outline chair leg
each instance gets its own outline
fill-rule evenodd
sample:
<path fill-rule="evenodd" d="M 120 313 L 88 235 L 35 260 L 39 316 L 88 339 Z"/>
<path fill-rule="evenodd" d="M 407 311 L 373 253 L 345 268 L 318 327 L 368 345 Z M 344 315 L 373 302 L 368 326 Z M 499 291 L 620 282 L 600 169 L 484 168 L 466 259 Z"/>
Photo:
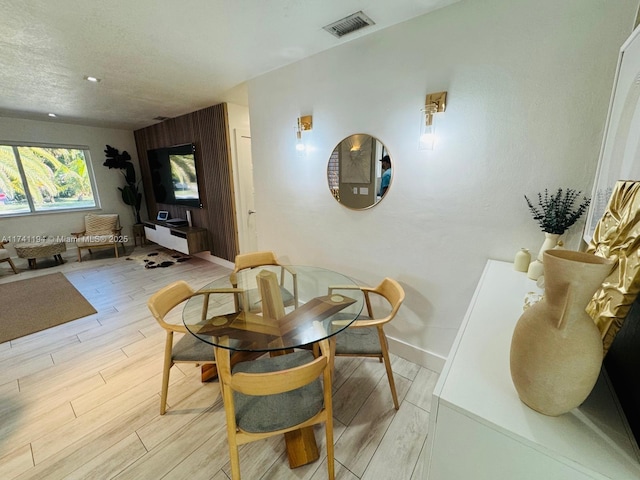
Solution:
<path fill-rule="evenodd" d="M 114 245 L 115 253 L 115 257 L 118 258 L 119 258 L 118 245 L 118 243 L 115 243 Z"/>
<path fill-rule="evenodd" d="M 164 415 L 166 411 L 166 405 L 167 399 L 169 378 L 170 374 L 170 370 L 173 364 L 171 357 L 172 353 L 173 335 L 173 331 L 167 331 L 167 334 L 165 346 L 165 351 L 163 371 L 162 385 L 161 390 L 161 396 L 160 415 Z"/>
<path fill-rule="evenodd" d="M 335 476 L 334 448 L 333 437 L 333 426 L 332 407 L 331 412 L 327 412 L 327 417 L 325 422 L 326 438 L 327 460 L 328 476 L 329 480 L 334 480 Z"/>
<path fill-rule="evenodd" d="M 81 249 L 80 247 L 77 247 L 78 258 L 78 262 L 82 262 L 82 258 Z"/>
<path fill-rule="evenodd" d="M 330 361 L 329 370 L 330 371 L 332 380 L 333 380 L 335 373 L 335 367 L 336 345 L 336 337 L 335 335 L 329 338 L 329 346 L 330 350 L 329 361 Z"/>
<path fill-rule="evenodd" d="M 19 273 L 18 272 L 12 260 L 13 259 L 8 258 L 7 260 L 11 267 L 14 273 L 15 274 Z"/>
<path fill-rule="evenodd" d="M 378 327 L 379 338 L 381 346 L 382 354 L 384 361 L 387 375 L 391 391 L 395 409 L 397 410 L 399 409 L 399 405 L 391 364 L 388 349 L 387 339 L 381 326 Z"/>
<path fill-rule="evenodd" d="M 231 466 L 232 480 L 241 480 L 238 446 L 237 444 L 231 445 L 232 441 L 229 439 L 230 460 Z"/>
<path fill-rule="evenodd" d="M 221 388 L 223 395 L 223 402 L 227 424 L 227 436 L 229 449 L 229 453 L 231 466 L 232 480 L 241 480 L 240 471 L 240 466 L 238 446 L 236 435 L 236 430 L 235 415 L 232 411 L 232 407 L 230 407 L 230 402 L 233 402 L 232 397 L 233 393 L 230 391 L 230 387 L 223 386 L 220 379 Z"/>

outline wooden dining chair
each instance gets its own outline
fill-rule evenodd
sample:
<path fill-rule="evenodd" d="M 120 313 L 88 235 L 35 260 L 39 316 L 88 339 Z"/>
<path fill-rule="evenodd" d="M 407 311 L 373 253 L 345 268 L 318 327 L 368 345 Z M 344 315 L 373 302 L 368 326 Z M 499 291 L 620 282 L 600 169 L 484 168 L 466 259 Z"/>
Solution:
<path fill-rule="evenodd" d="M 336 286 L 329 288 L 329 294 L 336 290 L 346 290 L 358 288 L 363 292 L 368 316 L 360 316 L 346 329 L 331 337 L 332 347 L 335 351 L 335 356 L 350 356 L 373 357 L 378 358 L 384 362 L 395 408 L 400 409 L 389 355 L 387 338 L 384 331 L 384 325 L 393 320 L 405 298 L 405 293 L 402 287 L 395 279 L 386 278 L 377 287 Z M 390 307 L 390 311 L 385 317 L 374 317 L 371 301 L 371 296 L 377 296 L 386 300 Z M 342 322 L 338 315 L 332 323 L 337 326 Z"/>
<path fill-rule="evenodd" d="M 8 262 L 12 269 L 15 274 L 19 273 L 18 272 L 11 258 L 9 253 L 4 247 L 4 245 L 9 242 L 6 242 L 0 241 L 0 262 Z"/>
<path fill-rule="evenodd" d="M 165 348 L 161 395 L 160 414 L 165 415 L 170 371 L 171 367 L 176 363 L 191 363 L 201 365 L 216 364 L 213 346 L 199 339 L 188 331 L 184 325 L 165 322 L 166 315 L 179 305 L 197 295 L 204 295 L 203 301 L 202 320 L 206 319 L 209 296 L 213 294 L 236 294 L 240 292 L 235 289 L 224 289 L 195 291 L 184 281 L 176 281 L 159 290 L 150 297 L 147 303 L 149 309 L 156 320 L 166 332 Z M 184 334 L 174 344 L 174 332 Z"/>
<path fill-rule="evenodd" d="M 235 267 L 230 277 L 233 287 L 237 287 L 238 283 L 236 279 L 238 273 L 244 270 L 267 266 L 271 265 L 280 267 L 280 272 L 279 283 L 283 302 L 285 307 L 290 306 L 298 307 L 298 296 L 297 273 L 291 268 L 280 264 L 273 251 L 259 251 L 250 253 L 236 255 L 235 260 Z M 257 288 L 246 290 L 246 296 L 249 302 L 248 307 L 241 309 L 254 313 L 262 311 L 260 294 Z M 288 273 L 292 278 L 292 292 L 285 287 L 285 275 Z"/>
<path fill-rule="evenodd" d="M 228 349 L 215 347 L 219 375 L 222 391 L 227 424 L 227 431 L 233 480 L 240 480 L 239 445 L 290 432 L 321 423 L 325 424 L 328 471 L 328 479 L 334 480 L 334 457 L 330 357 L 330 345 L 326 339 L 320 342 L 320 355 L 316 359 L 310 351 L 302 350 L 287 354 L 238 363 L 232 367 L 230 363 L 230 353 Z"/>
<path fill-rule="evenodd" d="M 118 246 L 120 243 L 124 254 L 125 248 L 123 240 L 121 235 L 122 227 L 120 226 L 118 214 L 89 214 L 84 217 L 84 230 L 71 233 L 77 248 L 78 261 L 82 263 L 82 249 L 87 249 L 91 255 L 92 249 L 99 248 L 113 248 L 115 253 L 115 257 L 118 258 Z"/>

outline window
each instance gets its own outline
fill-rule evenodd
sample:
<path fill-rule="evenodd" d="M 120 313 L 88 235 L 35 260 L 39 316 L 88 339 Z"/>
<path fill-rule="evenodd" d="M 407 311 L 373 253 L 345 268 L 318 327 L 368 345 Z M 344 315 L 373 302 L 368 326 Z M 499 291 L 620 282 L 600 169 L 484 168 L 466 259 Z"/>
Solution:
<path fill-rule="evenodd" d="M 0 145 L 0 216 L 75 209 L 91 208 L 96 206 L 96 199 L 90 170 L 89 151 L 80 147 L 9 145 Z"/>

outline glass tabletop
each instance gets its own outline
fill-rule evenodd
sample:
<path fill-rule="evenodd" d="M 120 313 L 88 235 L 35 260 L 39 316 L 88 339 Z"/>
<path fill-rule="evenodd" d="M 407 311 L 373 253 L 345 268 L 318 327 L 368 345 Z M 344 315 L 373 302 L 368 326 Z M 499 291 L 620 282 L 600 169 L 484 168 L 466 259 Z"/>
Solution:
<path fill-rule="evenodd" d="M 295 348 L 325 339 L 348 327 L 361 313 L 364 303 L 364 295 L 355 282 L 343 274 L 322 268 L 306 266 L 261 266 L 214 280 L 200 289 L 185 305 L 183 311 L 183 321 L 188 331 L 204 342 L 237 351 L 263 352 Z M 267 275 L 277 278 L 278 302 L 282 299 L 280 306 L 273 307 L 272 300 L 261 298 L 265 295 L 264 284 L 259 280 Z M 263 289 L 259 290 L 259 282 Z"/>

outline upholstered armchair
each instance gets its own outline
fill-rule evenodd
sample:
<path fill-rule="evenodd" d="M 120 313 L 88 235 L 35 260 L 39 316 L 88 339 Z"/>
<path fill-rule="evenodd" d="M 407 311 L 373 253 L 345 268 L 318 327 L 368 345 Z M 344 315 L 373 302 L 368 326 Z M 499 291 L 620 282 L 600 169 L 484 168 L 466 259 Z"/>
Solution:
<path fill-rule="evenodd" d="M 11 258 L 9 253 L 4 247 L 4 245 L 9 242 L 6 242 L 0 241 L 0 262 L 8 262 L 11 267 L 13 271 L 13 272 L 17 274 L 18 272 Z"/>
<path fill-rule="evenodd" d="M 121 232 L 122 228 L 119 223 L 119 218 L 118 214 L 90 214 L 85 216 L 85 221 L 84 230 L 80 232 L 75 232 L 71 234 L 76 238 L 76 243 L 78 254 L 78 261 L 82 262 L 82 249 L 86 249 L 91 253 L 91 248 L 104 248 L 109 247 L 114 248 L 115 257 L 118 258 L 118 244 L 122 244 L 124 254 L 124 244 L 122 243 Z"/>

